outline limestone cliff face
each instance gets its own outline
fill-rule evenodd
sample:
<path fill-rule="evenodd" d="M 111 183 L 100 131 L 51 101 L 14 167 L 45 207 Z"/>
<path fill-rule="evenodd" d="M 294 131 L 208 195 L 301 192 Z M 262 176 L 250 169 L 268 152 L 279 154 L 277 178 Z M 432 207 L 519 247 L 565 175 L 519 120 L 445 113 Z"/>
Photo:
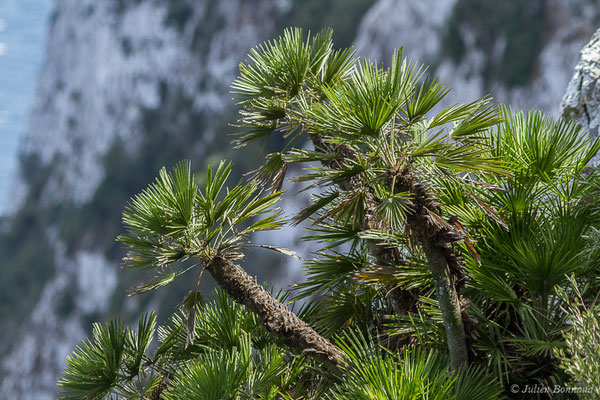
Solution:
<path fill-rule="evenodd" d="M 355 43 L 359 54 L 388 61 L 394 47 L 404 46 L 406 56 L 432 66 L 431 70 L 452 89 L 446 103 L 471 100 L 490 93 L 497 102 L 524 109 L 537 108 L 558 117 L 560 100 L 570 80 L 580 50 L 600 23 L 597 3 L 589 0 L 539 0 L 527 2 L 512 1 L 502 2 L 476 2 L 469 0 L 437 0 L 418 2 L 406 0 L 382 0 L 373 6 L 363 20 Z"/>
<path fill-rule="evenodd" d="M 134 172 L 153 155 L 144 153 L 155 140 L 155 149 L 178 141 L 179 128 L 189 130 L 188 136 L 179 141 L 182 150 L 165 161 L 191 155 L 202 157 L 217 134 L 223 114 L 231 107 L 229 87 L 247 50 L 272 34 L 276 18 L 285 8 L 286 2 L 271 0 L 208 0 L 202 1 L 124 0 L 57 0 L 47 44 L 47 58 L 40 77 L 29 129 L 22 148 L 22 165 L 12 200 L 13 212 L 18 214 L 31 203 L 44 215 L 43 235 L 52 251 L 52 259 L 40 259 L 41 268 L 53 269 L 31 311 L 11 337 L 16 340 L 3 362 L 0 375 L 0 398 L 55 399 L 55 382 L 74 347 L 88 332 L 90 321 L 100 319 L 113 303 L 117 285 L 118 257 L 110 253 L 115 232 L 101 232 L 108 226 L 103 219 L 118 219 L 120 201 L 106 208 L 106 213 L 95 224 L 84 210 L 104 202 L 101 197 L 114 195 L 120 188 L 111 186 Z M 124 163 L 121 171 L 109 172 L 111 162 Z M 69 236 L 69 225 L 76 221 L 80 233 Z M 147 183 L 159 167 L 150 163 Z M 32 168 L 40 172 L 41 179 L 30 179 Z M 105 234 L 112 237 L 108 241 L 97 240 Z M 122 194 L 135 191 L 136 187 L 128 187 Z"/>
<path fill-rule="evenodd" d="M 274 16 L 278 9 L 275 1 L 246 1 L 236 0 L 214 1 L 128 1 L 58 0 L 47 47 L 47 59 L 41 75 L 29 131 L 23 149 L 24 155 L 37 154 L 44 165 L 56 162 L 61 165 L 50 178 L 43 196 L 48 203 L 71 199 L 78 205 L 90 200 L 103 177 L 98 161 L 117 137 L 121 137 L 133 152 L 141 136 L 142 110 L 161 108 L 161 86 L 181 88 L 197 109 L 220 113 L 229 102 L 229 84 L 235 75 L 237 65 L 250 47 L 262 40 L 273 30 Z"/>
<path fill-rule="evenodd" d="M 561 103 L 562 115 L 567 118 L 571 118 L 576 120 L 595 137 L 599 136 L 600 122 L 600 29 L 594 33 L 588 44 L 585 45 L 581 51 L 579 60 L 575 68 L 575 73 L 569 84 Z"/>

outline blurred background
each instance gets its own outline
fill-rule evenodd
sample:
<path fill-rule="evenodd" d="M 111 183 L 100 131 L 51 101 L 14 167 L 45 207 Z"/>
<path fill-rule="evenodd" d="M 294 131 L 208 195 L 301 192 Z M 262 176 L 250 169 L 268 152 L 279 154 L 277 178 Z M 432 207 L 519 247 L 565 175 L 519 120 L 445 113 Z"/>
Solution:
<path fill-rule="evenodd" d="M 55 381 L 65 365 L 65 358 L 90 331 L 92 322 L 120 316 L 129 322 L 148 309 L 158 309 L 163 319 L 172 312 L 189 287 L 185 279 L 151 294 L 127 299 L 126 289 L 145 278 L 138 272 L 119 269 L 124 250 L 114 239 L 121 230 L 120 215 L 127 200 L 153 180 L 161 166 L 170 167 L 185 157 L 199 170 L 224 158 L 236 161 L 234 182 L 265 159 L 258 148 L 235 150 L 230 143 L 237 111 L 228 87 L 236 75 L 238 64 L 252 47 L 279 34 L 286 26 L 299 26 L 313 31 L 332 26 L 337 47 L 355 46 L 357 54 L 386 63 L 396 47 L 404 46 L 406 56 L 425 64 L 453 90 L 445 102 L 470 101 L 489 93 L 499 102 L 523 109 L 538 108 L 558 117 L 561 102 L 582 47 L 600 25 L 600 7 L 597 0 L 315 0 L 0 0 L 0 356 L 0 398 L 55 399 Z M 301 263 L 264 252 L 250 253 L 244 268 L 275 287 L 282 287 L 300 279 Z M 295 248 L 302 233 L 291 229 L 257 238 L 262 243 Z M 290 192 L 283 205 L 288 215 L 301 208 L 303 200 Z M 207 292 L 213 286 L 208 276 L 201 283 Z M 277 138 L 268 146 L 278 147 Z"/>

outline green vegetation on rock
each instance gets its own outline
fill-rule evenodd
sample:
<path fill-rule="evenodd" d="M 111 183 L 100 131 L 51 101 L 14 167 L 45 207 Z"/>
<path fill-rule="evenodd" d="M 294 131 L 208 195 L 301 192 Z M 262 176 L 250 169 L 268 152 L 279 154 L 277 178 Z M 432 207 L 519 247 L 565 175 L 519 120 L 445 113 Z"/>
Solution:
<path fill-rule="evenodd" d="M 468 49 L 463 36 L 465 31 L 474 36 L 474 50 L 480 51 L 484 55 L 483 78 L 486 84 L 493 80 L 501 82 L 509 86 L 521 86 L 527 84 L 536 71 L 539 54 L 545 42 L 550 25 L 550 16 L 546 0 L 527 1 L 515 0 L 493 1 L 467 0 L 458 0 L 446 25 L 442 41 L 442 55 L 450 58 L 456 63 L 460 62 Z"/>
<path fill-rule="evenodd" d="M 24 178 L 29 190 L 26 199 L 15 214 L 0 221 L 0 257 L 2 261 L 2 275 L 0 281 L 0 318 L 3 322 L 0 332 L 0 350 L 6 350 L 5 346 L 13 339 L 17 328 L 31 313 L 40 296 L 43 287 L 55 274 L 55 256 L 53 246 L 49 243 L 47 229 L 54 217 L 51 211 L 40 207 L 39 204 L 43 202 L 43 194 L 47 177 L 53 170 L 54 163 L 45 166 L 36 155 L 21 157 L 22 170 L 26 173 Z"/>

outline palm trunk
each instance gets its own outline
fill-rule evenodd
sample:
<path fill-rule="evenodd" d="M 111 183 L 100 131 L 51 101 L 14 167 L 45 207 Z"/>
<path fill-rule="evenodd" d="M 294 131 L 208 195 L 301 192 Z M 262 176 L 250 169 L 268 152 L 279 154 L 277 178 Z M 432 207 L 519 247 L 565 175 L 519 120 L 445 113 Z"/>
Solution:
<path fill-rule="evenodd" d="M 387 290 L 386 299 L 390 313 L 397 315 L 404 315 L 410 312 L 416 312 L 416 300 L 418 297 L 418 292 L 413 289 L 406 290 L 398 287 L 388 286 Z M 319 148 L 331 150 L 340 154 L 341 159 L 356 159 L 357 156 L 353 150 L 347 146 L 338 144 L 334 145 L 326 144 L 319 135 L 310 134 L 310 138 L 315 148 Z M 393 262 L 396 257 L 397 252 L 393 249 L 383 246 L 377 240 L 367 240 L 370 255 L 376 259 L 389 262 Z M 376 225 L 376 221 L 371 220 L 377 207 L 378 203 L 374 197 L 373 193 L 367 193 L 367 205 L 368 210 L 364 219 L 362 229 L 367 230 Z M 352 177 L 338 183 L 340 188 L 347 191 L 364 184 L 360 178 L 356 177 Z M 340 169 L 339 159 L 322 161 L 323 166 L 333 169 Z"/>
<path fill-rule="evenodd" d="M 426 242 L 422 246 L 431 271 L 439 305 L 442 314 L 452 369 L 456 370 L 468 363 L 468 355 L 463 322 L 461 312 L 461 308 L 458 295 L 454 284 L 453 283 L 449 266 L 444 254 L 443 248 L 439 248 L 434 244 Z"/>
<path fill-rule="evenodd" d="M 449 242 L 462 240 L 462 236 L 458 233 L 450 223 L 441 228 L 432 222 L 431 213 L 439 214 L 440 207 L 427 187 L 421 183 L 419 179 L 406 170 L 399 173 L 399 189 L 405 192 L 413 193 L 413 209 L 407 217 L 407 222 L 412 235 L 419 243 L 423 250 L 431 272 L 439 306 L 442 314 L 444 326 L 451 363 L 451 367 L 455 370 L 468 363 L 468 354 L 462 310 L 457 288 L 463 284 L 464 274 L 464 262 L 452 251 Z"/>
<path fill-rule="evenodd" d="M 206 267 L 220 287 L 224 289 L 233 299 L 261 317 L 267 330 L 273 334 L 283 339 L 287 345 L 320 362 L 336 367 L 345 359 L 344 354 L 335 346 L 316 332 L 313 328 L 303 321 L 268 292 L 240 267 L 220 256 L 216 256 Z"/>

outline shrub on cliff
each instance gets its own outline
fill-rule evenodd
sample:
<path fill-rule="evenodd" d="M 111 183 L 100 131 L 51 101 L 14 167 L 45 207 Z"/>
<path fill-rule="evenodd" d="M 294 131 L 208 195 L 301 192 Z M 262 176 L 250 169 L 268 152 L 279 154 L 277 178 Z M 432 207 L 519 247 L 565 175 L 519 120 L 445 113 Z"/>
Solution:
<path fill-rule="evenodd" d="M 333 50 L 330 30 L 306 39 L 297 28 L 251 51 L 232 87 L 240 106 L 238 146 L 280 135 L 285 146 L 269 155 L 248 183 L 226 184 L 233 165 L 223 162 L 196 178 L 190 162 L 182 162 L 171 172 L 162 169 L 158 179 L 129 203 L 122 217 L 127 233 L 118 238 L 131 250 L 124 262 L 130 267 L 156 271 L 156 278 L 133 289 L 135 293 L 157 290 L 186 274 L 191 289 L 168 324 L 158 328 L 153 313 L 141 317 L 136 331 L 118 321 L 95 325 L 93 336 L 75 351 L 59 384 L 65 398 L 294 399 L 322 398 L 337 399 L 495 399 L 505 395 L 522 398 L 514 384 L 564 385 L 570 380 L 554 351 L 565 344 L 562 332 L 570 325 L 566 306 L 574 297 L 559 290 L 570 285 L 566 275 L 595 286 L 598 269 L 594 230 L 600 225 L 600 213 L 593 199 L 598 193 L 598 173 L 587 165 L 600 146 L 586 137 L 577 124 L 552 120 L 534 112 L 525 115 L 492 105 L 488 98 L 443 109 L 439 105 L 449 89 L 397 52 L 388 69 L 355 57 L 351 49 Z M 252 242 L 252 233 L 306 220 L 314 223 L 306 239 L 319 243 L 323 248 L 304 264 L 306 281 L 285 292 L 273 295 L 242 269 L 245 251 L 253 245 L 295 256 L 292 250 Z M 305 173 L 289 178 L 294 182 L 308 182 L 314 192 L 312 204 L 290 217 L 276 208 L 289 164 L 305 164 Z M 221 288 L 208 304 L 196 287 L 209 274 Z"/>

